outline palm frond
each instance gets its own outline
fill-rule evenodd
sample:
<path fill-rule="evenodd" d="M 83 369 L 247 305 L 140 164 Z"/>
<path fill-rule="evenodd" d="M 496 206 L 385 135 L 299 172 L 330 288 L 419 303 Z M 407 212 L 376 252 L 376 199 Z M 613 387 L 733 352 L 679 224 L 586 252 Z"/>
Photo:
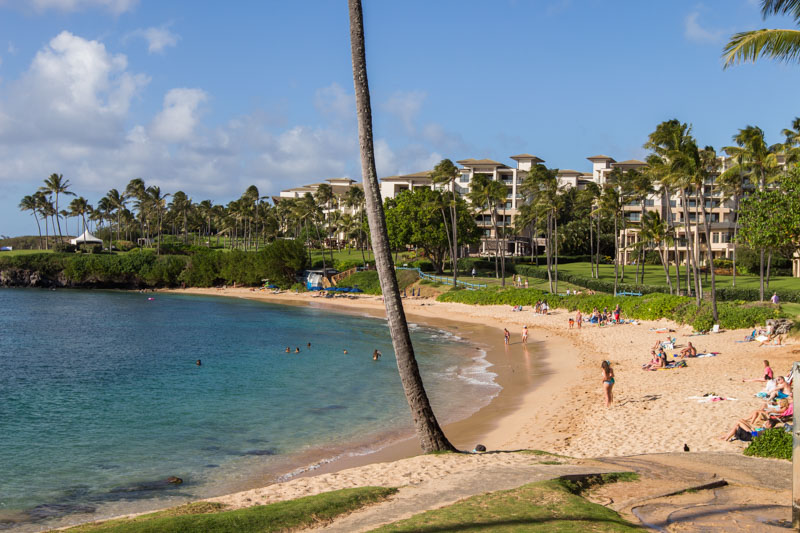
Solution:
<path fill-rule="evenodd" d="M 771 15 L 791 15 L 796 21 L 800 22 L 800 0 L 762 0 L 762 6 L 761 13 L 764 18 Z"/>
<path fill-rule="evenodd" d="M 762 29 L 745 32 L 741 32 L 734 35 L 723 51 L 724 69 L 741 62 L 754 62 L 760 57 L 772 58 L 787 62 L 800 62 L 800 30 L 770 29 Z"/>

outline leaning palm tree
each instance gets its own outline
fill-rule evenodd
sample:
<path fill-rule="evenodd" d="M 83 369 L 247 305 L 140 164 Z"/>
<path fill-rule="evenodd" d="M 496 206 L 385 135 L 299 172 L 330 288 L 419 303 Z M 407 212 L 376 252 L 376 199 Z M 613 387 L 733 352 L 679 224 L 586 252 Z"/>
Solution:
<path fill-rule="evenodd" d="M 380 284 L 385 300 L 386 311 L 400 376 L 423 452 L 455 450 L 440 427 L 426 394 L 416 361 L 393 264 L 375 164 L 370 98 L 368 85 L 362 8 L 360 0 L 348 0 L 353 71 L 357 110 L 363 181 L 367 208 L 367 214 Z"/>
<path fill-rule="evenodd" d="M 669 245 L 672 241 L 672 228 L 661 217 L 657 211 L 648 211 L 643 214 L 641 222 L 641 240 L 649 245 L 655 247 L 658 252 L 670 293 L 673 294 L 673 287 L 669 271 L 668 259 Z"/>
<path fill-rule="evenodd" d="M 737 63 L 754 62 L 760 57 L 770 58 L 786 62 L 800 62 L 800 29 L 758 29 L 734 34 L 725 47 L 723 53 L 724 64 L 723 68 L 727 68 Z M 763 18 L 773 15 L 788 15 L 794 18 L 795 24 L 800 24 L 800 0 L 761 0 L 761 13 Z"/>
<path fill-rule="evenodd" d="M 36 200 L 34 196 L 30 195 L 25 195 L 27 196 L 23 197 L 18 206 L 21 211 L 30 211 L 36 222 L 38 230 L 39 236 L 39 249 L 42 249 L 42 238 L 41 227 L 38 216 L 38 208 Z"/>

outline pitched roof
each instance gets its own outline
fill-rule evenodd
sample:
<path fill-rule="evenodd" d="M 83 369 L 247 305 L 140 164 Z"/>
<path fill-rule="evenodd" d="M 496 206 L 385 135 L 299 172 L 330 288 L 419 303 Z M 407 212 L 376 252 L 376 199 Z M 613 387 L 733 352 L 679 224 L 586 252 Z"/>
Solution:
<path fill-rule="evenodd" d="M 525 153 L 527 154 L 521 154 L 513 156 L 510 156 L 510 159 L 516 160 L 525 159 L 530 159 L 536 162 L 544 162 L 544 160 L 539 158 L 539 157 L 529 154 Z"/>
<path fill-rule="evenodd" d="M 604 155 L 595 155 L 597 156 L 587 157 L 587 159 L 591 161 L 598 160 L 608 160 L 615 161 L 612 157 Z"/>
<path fill-rule="evenodd" d="M 480 165 L 487 166 L 492 166 L 503 167 L 507 166 L 494 160 L 486 159 L 477 159 L 467 158 L 469 159 L 460 160 L 456 162 L 463 165 L 476 166 Z"/>
<path fill-rule="evenodd" d="M 397 175 L 381 178 L 380 177 L 381 181 L 415 179 L 428 178 L 429 180 L 433 171 L 431 170 L 409 174 L 403 175 Z"/>
<path fill-rule="evenodd" d="M 580 175 L 584 174 L 582 172 L 570 169 L 560 169 L 557 174 L 560 175 L 568 175 L 566 174 L 575 175 Z"/>
<path fill-rule="evenodd" d="M 647 165 L 647 163 L 643 161 L 639 160 L 631 159 L 632 160 L 628 160 L 620 162 L 616 162 L 612 164 L 613 166 L 632 165 Z"/>

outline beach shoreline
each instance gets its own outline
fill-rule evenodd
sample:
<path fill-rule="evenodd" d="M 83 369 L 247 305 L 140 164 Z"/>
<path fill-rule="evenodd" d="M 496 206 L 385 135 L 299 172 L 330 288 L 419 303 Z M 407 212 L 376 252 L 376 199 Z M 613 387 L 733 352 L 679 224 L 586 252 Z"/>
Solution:
<path fill-rule="evenodd" d="M 469 451 L 479 442 L 491 451 L 542 450 L 581 459 L 682 451 L 686 444 L 692 451 L 739 452 L 746 446 L 742 442 L 726 443 L 716 437 L 761 403 L 753 396 L 763 385 L 742 382 L 742 378 L 758 376 L 764 359 L 768 357 L 777 374 L 785 374 L 800 351 L 791 339 L 786 346 L 757 348 L 757 343 L 740 343 L 750 331 L 740 330 L 690 338 L 691 328 L 664 319 L 609 327 L 586 326 L 582 329 L 568 329 L 568 312 L 556 308 L 548 315 L 535 315 L 529 310 L 514 313 L 509 306 L 477 306 L 438 302 L 425 298 L 406 298 L 403 305 L 409 322 L 454 332 L 472 344 L 481 344 L 503 390 L 485 406 L 463 420 L 444 424 L 445 432 L 457 448 Z M 277 483 L 265 482 L 262 486 L 207 499 L 235 508 L 274 502 L 346 487 L 371 485 L 396 486 L 402 469 L 436 470 L 436 456 L 423 456 L 413 435 L 363 455 L 338 454 L 334 460 L 316 464 Z M 168 289 L 168 293 L 245 299 L 385 317 L 384 304 L 379 296 L 360 295 L 356 298 L 316 298 L 307 293 L 275 293 L 244 288 L 206 289 Z M 701 350 L 722 352 L 716 357 L 688 360 L 688 368 L 644 373 L 640 365 L 647 361 L 654 340 L 677 336 L 680 347 L 690 340 Z M 614 403 L 609 409 L 604 406 L 599 362 L 610 359 L 617 377 Z M 529 326 L 531 338 L 527 351 L 520 341 L 521 325 Z M 504 346 L 501 334 L 505 326 L 513 333 L 511 346 Z M 728 400 L 712 403 L 701 399 L 712 392 Z"/>

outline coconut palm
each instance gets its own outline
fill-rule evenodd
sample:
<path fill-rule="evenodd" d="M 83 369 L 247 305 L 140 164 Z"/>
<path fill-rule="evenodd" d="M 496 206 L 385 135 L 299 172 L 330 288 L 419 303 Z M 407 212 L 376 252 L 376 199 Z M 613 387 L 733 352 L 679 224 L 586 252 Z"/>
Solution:
<path fill-rule="evenodd" d="M 648 163 L 654 167 L 659 176 L 662 187 L 680 193 L 684 222 L 684 235 L 686 240 L 687 256 L 687 268 L 691 268 L 696 304 L 700 305 L 702 296 L 699 273 L 693 240 L 691 236 L 688 206 L 688 195 L 692 185 L 692 177 L 695 167 L 693 156 L 696 152 L 696 144 L 691 134 L 691 127 L 674 119 L 660 123 L 654 132 L 649 135 L 648 140 L 644 147 L 652 150 L 655 157 L 648 157 Z M 687 269 L 687 290 L 691 294 L 691 285 L 689 281 L 689 273 Z M 678 261 L 676 248 L 676 263 Z"/>
<path fill-rule="evenodd" d="M 36 222 L 39 235 L 39 249 L 42 249 L 42 236 L 41 227 L 38 216 L 38 207 L 36 199 L 33 195 L 27 195 L 23 197 L 18 206 L 21 211 L 30 211 Z"/>
<path fill-rule="evenodd" d="M 81 234 L 86 231 L 87 227 L 86 222 L 86 214 L 91 211 L 91 207 L 86 199 L 82 197 L 76 197 L 70 202 L 69 206 L 71 214 L 76 217 L 80 217 L 83 223 L 83 230 Z"/>
<path fill-rule="evenodd" d="M 120 221 L 122 213 L 125 209 L 128 198 L 125 193 L 121 193 L 115 188 L 109 191 L 106 196 L 108 199 L 111 206 L 116 214 L 117 224 L 117 241 L 121 240 L 121 223 Z"/>
<path fill-rule="evenodd" d="M 760 57 L 770 58 L 786 62 L 798 62 L 800 58 L 800 29 L 760 29 L 733 34 L 723 51 L 724 69 L 742 62 L 754 62 Z M 800 0 L 761 0 L 761 14 L 764 19 L 771 15 L 788 15 L 794 18 L 795 24 L 800 24 Z"/>
<path fill-rule="evenodd" d="M 401 380 L 412 414 L 417 434 L 423 451 L 455 450 L 440 427 L 427 397 L 415 358 L 391 256 L 385 219 L 383 211 L 375 163 L 372 129 L 371 109 L 367 76 L 362 7 L 360 0 L 348 0 L 350 20 L 350 30 L 354 83 L 355 87 L 363 181 L 367 210 L 367 215 L 380 283 L 385 301 L 387 316 Z"/>
<path fill-rule="evenodd" d="M 498 216 L 497 207 L 500 202 L 505 203 L 506 195 L 506 187 L 503 183 L 493 180 L 489 174 L 475 174 L 471 180 L 469 198 L 473 206 L 479 211 L 489 211 L 493 227 L 496 246 L 495 262 L 496 278 L 500 278 L 500 272 L 498 263 L 498 259 L 503 251 L 501 247 L 501 242 L 498 224 Z M 504 263 L 503 261 L 502 284 L 505 287 Z"/>
<path fill-rule="evenodd" d="M 168 193 L 162 195 L 161 190 L 159 186 L 151 186 L 146 189 L 148 204 L 152 207 L 156 220 L 158 234 L 157 255 L 160 255 L 160 249 L 162 241 L 162 227 L 164 214 L 166 210 L 166 198 L 172 195 Z"/>
<path fill-rule="evenodd" d="M 673 294 L 673 287 L 669 270 L 669 265 L 668 256 L 670 243 L 674 240 L 672 236 L 672 229 L 667 222 L 662 219 L 658 212 L 654 211 L 650 211 L 643 214 L 641 222 L 641 242 L 648 243 L 656 248 L 664 271 L 670 294 Z"/>
<path fill-rule="evenodd" d="M 449 203 L 449 208 L 451 223 L 452 235 L 452 239 L 448 238 L 451 248 L 451 255 L 453 263 L 453 285 L 457 287 L 458 267 L 458 251 L 457 216 L 456 179 L 460 174 L 458 169 L 450 159 L 444 159 L 435 166 L 431 175 L 434 184 L 439 185 L 443 185 L 445 189 L 450 188 L 453 201 Z M 447 225 L 445 222 L 445 229 Z"/>
<path fill-rule="evenodd" d="M 55 222 L 52 220 L 55 213 L 55 209 L 49 195 L 39 189 L 33 196 L 36 202 L 38 210 L 45 226 L 45 250 L 49 249 L 49 232 L 47 219 L 50 217 L 53 230 L 55 235 Z"/>
<path fill-rule="evenodd" d="M 365 194 L 363 189 L 356 186 L 352 186 L 346 192 L 344 200 L 344 205 L 358 213 L 358 233 L 357 242 L 362 255 L 362 261 L 365 267 L 366 265 L 366 260 L 363 247 L 364 241 L 363 233 Z"/>
<path fill-rule="evenodd" d="M 719 169 L 721 165 L 716 152 L 713 147 L 709 146 L 697 151 L 696 162 L 696 168 L 694 176 L 694 186 L 699 198 L 699 204 L 701 208 L 706 242 L 706 254 L 708 265 L 711 275 L 711 287 L 712 315 L 715 322 L 718 322 L 715 270 L 711 246 L 710 217 L 707 211 L 705 195 L 706 185 L 719 173 Z M 711 213 L 713 216 L 713 198 L 710 202 Z"/>
<path fill-rule="evenodd" d="M 321 247 L 323 258 L 325 254 L 326 241 L 331 238 L 329 214 L 328 211 L 334 206 L 335 198 L 331 184 L 323 183 L 318 186 L 315 196 L 316 203 L 322 218 L 326 233 L 326 239 L 321 241 Z M 334 263 L 333 250 L 331 246 L 330 255 L 331 263 Z"/>
<path fill-rule="evenodd" d="M 601 195 L 599 199 L 599 208 L 602 213 L 612 218 L 614 223 L 614 271 L 615 275 L 614 288 L 614 293 L 616 296 L 619 280 L 619 250 L 620 246 L 619 231 L 619 223 L 624 213 L 624 206 L 617 186 L 611 182 L 607 182 L 603 187 Z"/>
<path fill-rule="evenodd" d="M 640 230 L 641 230 L 644 216 L 646 212 L 646 204 L 647 200 L 655 191 L 654 183 L 655 179 L 655 173 L 646 167 L 644 170 L 632 170 L 628 171 L 628 179 L 630 183 L 631 196 L 631 200 L 639 202 L 641 211 L 640 220 Z M 645 268 L 644 270 L 645 247 L 640 247 L 640 254 L 637 258 L 636 279 L 636 284 L 640 283 L 644 284 Z M 641 281 L 638 273 L 641 269 Z"/>
<path fill-rule="evenodd" d="M 59 207 L 58 202 L 60 194 L 74 196 L 75 194 L 68 190 L 71 184 L 70 184 L 69 180 L 64 179 L 62 175 L 53 173 L 44 181 L 44 185 L 39 190 L 43 192 L 53 194 L 55 197 L 55 202 L 56 222 L 58 226 L 58 230 L 59 240 L 61 240 L 62 236 L 58 214 L 59 212 Z"/>

